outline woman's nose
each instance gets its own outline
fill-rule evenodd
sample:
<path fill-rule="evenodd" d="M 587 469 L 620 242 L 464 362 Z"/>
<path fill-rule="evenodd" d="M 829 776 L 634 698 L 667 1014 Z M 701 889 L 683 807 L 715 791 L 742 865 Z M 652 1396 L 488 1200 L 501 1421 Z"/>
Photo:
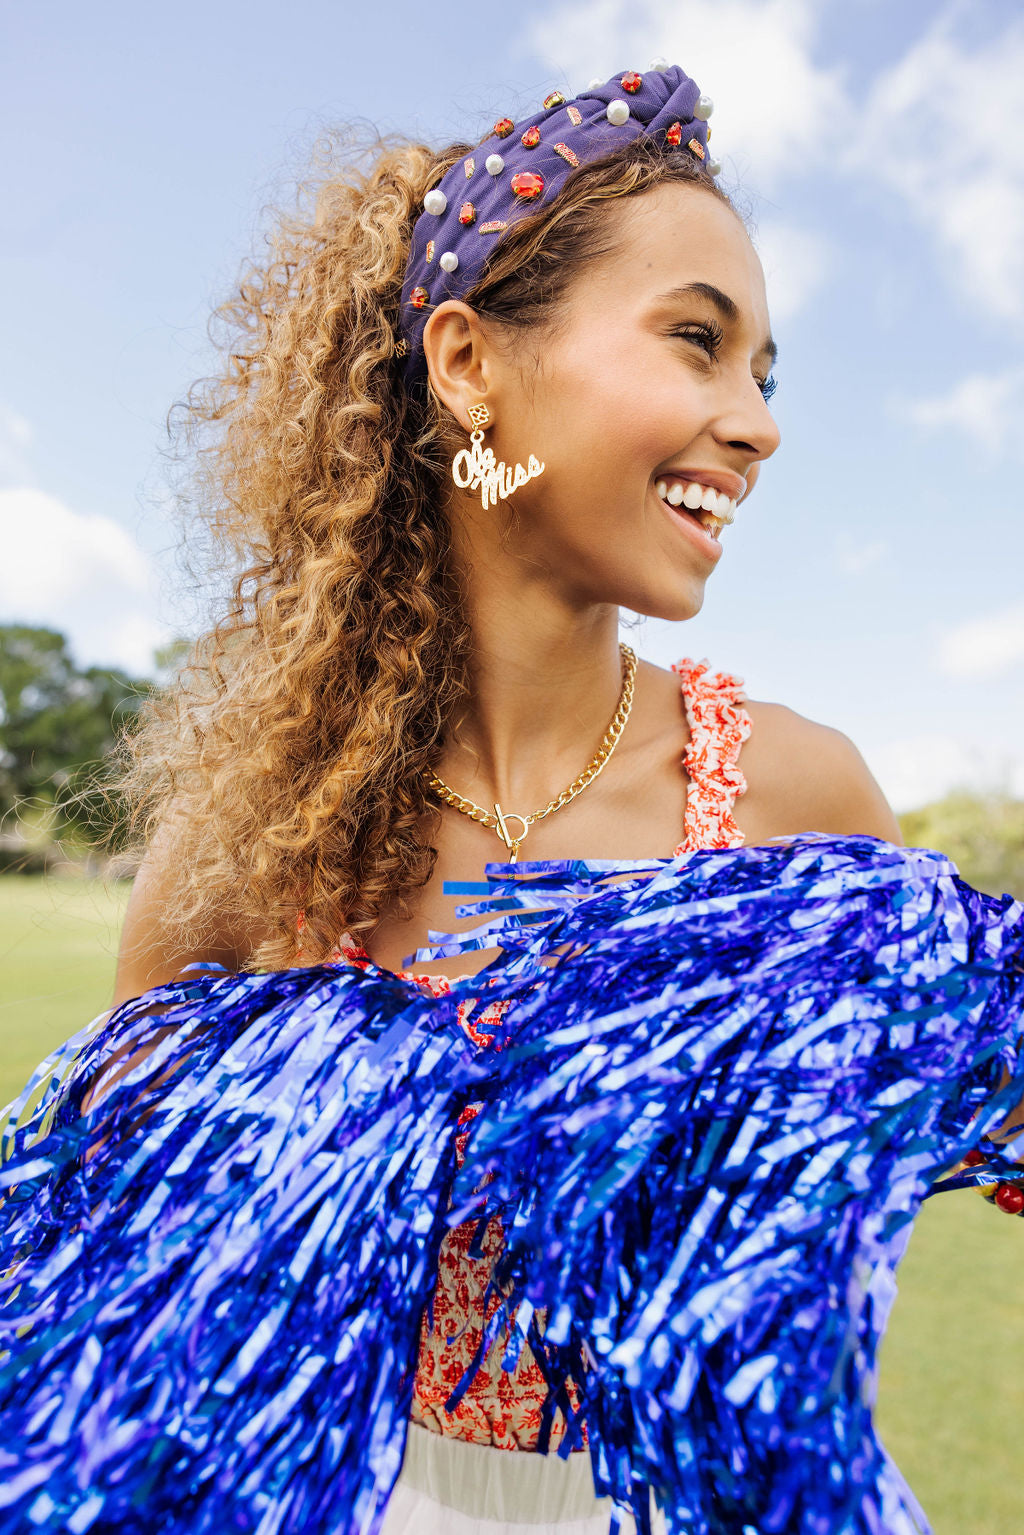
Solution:
<path fill-rule="evenodd" d="M 772 455 L 781 443 L 781 432 L 755 380 L 751 379 L 751 390 L 757 394 L 754 400 L 745 399 L 742 405 L 720 421 L 718 434 L 733 450 L 744 454 L 754 461 L 752 468 Z M 748 470 L 747 477 L 749 483 L 751 474 Z"/>

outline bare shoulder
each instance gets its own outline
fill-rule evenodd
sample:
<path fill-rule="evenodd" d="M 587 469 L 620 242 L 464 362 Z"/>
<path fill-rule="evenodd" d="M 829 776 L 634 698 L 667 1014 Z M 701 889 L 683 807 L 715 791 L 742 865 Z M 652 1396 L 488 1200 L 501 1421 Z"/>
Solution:
<path fill-rule="evenodd" d="M 205 943 L 187 951 L 165 941 L 161 920 L 162 908 L 174 898 L 178 874 L 173 842 L 166 833 L 158 831 L 144 856 L 132 886 L 120 937 L 112 1007 L 104 1016 L 104 1022 L 118 1006 L 178 977 L 188 964 L 213 964 L 234 972 L 239 972 L 265 933 L 255 924 L 222 923 L 211 928 Z M 144 1046 L 128 1045 L 115 1051 L 83 1095 L 82 1106 L 85 1113 L 102 1101 L 120 1079 L 149 1056 L 168 1031 L 157 1031 Z M 149 1085 L 150 1093 L 168 1078 L 166 1072 Z M 155 1003 L 149 1010 L 155 1016 L 167 1009 Z"/>
<path fill-rule="evenodd" d="M 162 918 L 166 907 L 175 900 L 180 869 L 172 838 L 158 831 L 145 855 L 132 886 L 121 933 L 113 1000 L 115 1006 L 156 986 L 175 979 L 188 963 L 213 963 L 236 973 L 268 933 L 257 924 L 222 920 L 209 923 L 204 942 L 187 951 L 166 940 Z"/>
<path fill-rule="evenodd" d="M 736 816 L 749 844 L 812 830 L 835 835 L 872 835 L 900 845 L 903 840 L 896 817 L 856 745 L 844 732 L 812 720 L 779 703 L 748 700 L 746 704 L 751 720 L 751 733 L 741 752 L 740 763 L 747 781 L 747 792 L 737 804 Z"/>

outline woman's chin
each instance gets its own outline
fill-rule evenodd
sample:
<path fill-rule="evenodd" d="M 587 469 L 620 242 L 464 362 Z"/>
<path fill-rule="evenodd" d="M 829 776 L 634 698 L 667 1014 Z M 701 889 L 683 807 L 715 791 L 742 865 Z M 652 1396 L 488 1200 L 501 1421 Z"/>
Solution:
<path fill-rule="evenodd" d="M 635 593 L 633 601 L 621 600 L 618 605 L 644 618 L 654 618 L 673 623 L 684 622 L 696 616 L 702 610 L 705 594 L 705 580 L 695 574 L 688 580 L 684 579 L 674 583 L 671 589 L 648 590 Z"/>

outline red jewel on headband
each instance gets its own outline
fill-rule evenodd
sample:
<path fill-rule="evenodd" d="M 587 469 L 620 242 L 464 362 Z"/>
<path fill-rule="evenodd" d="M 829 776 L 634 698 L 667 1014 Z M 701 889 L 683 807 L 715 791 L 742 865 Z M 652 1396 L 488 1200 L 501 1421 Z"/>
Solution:
<path fill-rule="evenodd" d="M 541 175 L 527 172 L 519 172 L 511 178 L 511 189 L 516 196 L 524 200 L 533 200 L 540 196 L 544 188 L 544 180 Z"/>
<path fill-rule="evenodd" d="M 554 152 L 568 162 L 571 166 L 578 167 L 580 162 L 575 152 L 568 146 L 561 142 L 553 144 Z"/>
<path fill-rule="evenodd" d="M 963 1158 L 963 1165 L 969 1167 L 985 1164 L 987 1160 L 986 1156 L 978 1149 L 975 1148 L 967 1152 Z"/>
<path fill-rule="evenodd" d="M 474 205 L 468 201 L 461 204 L 459 215 L 459 222 L 464 226 L 471 226 L 476 220 L 477 215 Z"/>
<path fill-rule="evenodd" d="M 541 136 L 538 126 L 532 126 L 523 133 L 521 140 L 523 146 L 527 148 L 532 148 L 537 146 L 540 142 Z"/>
<path fill-rule="evenodd" d="M 493 134 L 501 138 L 507 138 L 514 130 L 514 122 L 509 118 L 505 117 L 496 122 L 493 129 Z"/>
<path fill-rule="evenodd" d="M 555 91 L 546 96 L 543 102 L 543 109 L 548 110 L 565 104 L 565 97 L 560 91 Z"/>
<path fill-rule="evenodd" d="M 705 158 L 705 152 L 704 148 L 696 138 L 691 138 L 687 146 L 702 162 Z"/>
<path fill-rule="evenodd" d="M 681 144 L 682 138 L 682 126 L 679 121 L 675 121 L 666 129 L 666 139 L 668 144 L 673 147 L 677 147 Z"/>
<path fill-rule="evenodd" d="M 995 1192 L 994 1201 L 998 1208 L 1006 1213 L 1017 1215 L 1024 1211 L 1024 1189 L 1012 1183 L 1002 1182 L 997 1187 Z"/>
<path fill-rule="evenodd" d="M 427 290 L 422 287 L 418 286 L 411 291 L 409 298 L 409 302 L 415 309 L 422 309 L 428 298 Z"/>
<path fill-rule="evenodd" d="M 638 73 L 634 72 L 630 72 L 623 76 L 620 82 L 621 88 L 627 92 L 632 93 L 636 93 L 641 88 L 642 82 L 642 76 Z"/>

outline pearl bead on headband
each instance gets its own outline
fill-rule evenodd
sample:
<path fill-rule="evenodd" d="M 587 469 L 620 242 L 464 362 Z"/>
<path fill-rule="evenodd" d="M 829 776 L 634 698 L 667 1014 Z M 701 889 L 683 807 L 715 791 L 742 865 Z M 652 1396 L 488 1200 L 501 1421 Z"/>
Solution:
<path fill-rule="evenodd" d="M 629 71 L 615 74 L 606 82 L 595 81 L 571 101 L 556 90 L 545 99 L 541 113 L 518 122 L 503 117 L 474 153 L 456 162 L 436 187 L 428 191 L 414 229 L 403 289 L 396 351 L 403 357 L 403 376 L 410 389 L 427 375 L 421 337 L 431 310 L 445 299 L 460 298 L 474 286 L 496 241 L 523 215 L 555 197 L 573 168 L 606 155 L 627 140 L 646 135 L 701 161 L 711 176 L 720 174 L 719 162 L 708 158 L 709 119 L 713 103 L 679 67 L 656 61 L 645 74 Z"/>

